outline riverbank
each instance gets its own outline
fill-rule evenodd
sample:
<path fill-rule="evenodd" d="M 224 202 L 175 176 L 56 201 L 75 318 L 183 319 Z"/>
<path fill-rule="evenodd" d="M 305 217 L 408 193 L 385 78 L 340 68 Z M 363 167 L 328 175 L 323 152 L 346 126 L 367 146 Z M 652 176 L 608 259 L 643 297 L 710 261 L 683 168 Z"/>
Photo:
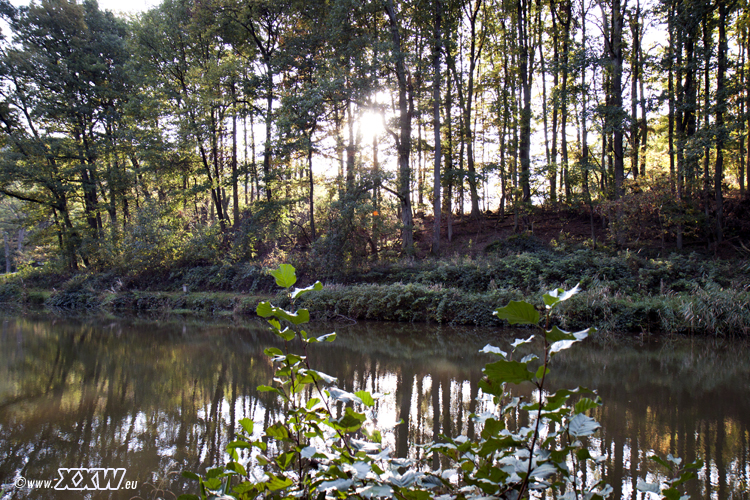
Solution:
<path fill-rule="evenodd" d="M 675 255 L 662 259 L 649 259 L 630 252 L 610 253 L 581 249 L 566 252 L 552 248 L 538 248 L 510 253 L 506 247 L 482 256 L 376 264 L 334 273 L 324 273 L 298 265 L 301 286 L 319 279 L 325 283 L 323 291 L 303 296 L 301 306 L 309 308 L 314 317 L 337 320 L 376 320 L 488 326 L 503 326 L 491 311 L 511 300 L 539 300 L 541 293 L 560 286 L 569 288 L 580 282 L 581 295 L 559 312 L 563 326 L 572 329 L 594 325 L 605 333 L 671 333 L 747 337 L 750 333 L 750 263 L 746 260 L 711 260 L 692 255 Z M 139 273 L 92 273 L 58 277 L 37 271 L 5 277 L 0 285 L 0 302 L 9 305 L 66 310 L 99 309 L 114 312 L 153 312 L 189 315 L 254 315 L 258 302 L 271 298 L 282 305 L 285 297 L 277 296 L 275 283 L 264 266 L 249 264 L 225 264 Z"/>

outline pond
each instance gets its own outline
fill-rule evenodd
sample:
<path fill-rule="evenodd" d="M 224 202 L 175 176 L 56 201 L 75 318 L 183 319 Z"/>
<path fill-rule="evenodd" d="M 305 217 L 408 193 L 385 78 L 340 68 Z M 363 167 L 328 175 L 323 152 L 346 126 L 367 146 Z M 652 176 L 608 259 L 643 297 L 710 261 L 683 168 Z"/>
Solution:
<path fill-rule="evenodd" d="M 177 319 L 162 321 L 143 319 L 7 316 L 0 318 L 0 480 L 3 498 L 84 498 L 80 492 L 62 492 L 52 489 L 66 469 L 120 468 L 121 488 L 93 498 L 173 498 L 183 492 L 194 492 L 195 484 L 179 476 L 182 470 L 199 470 L 223 461 L 225 447 L 244 416 L 266 425 L 280 409 L 271 393 L 257 393 L 256 386 L 271 382 L 273 369 L 262 350 L 281 343 L 269 334 L 264 323 L 251 320 L 210 323 Z M 604 479 L 615 488 L 614 498 L 643 498 L 634 491 L 637 479 L 652 478 L 660 469 L 647 459 L 651 453 L 679 455 L 689 461 L 702 457 L 705 465 L 688 489 L 693 498 L 750 499 L 750 351 L 742 344 L 698 339 L 630 340 L 623 342 L 581 342 L 555 359 L 553 385 L 561 387 L 585 386 L 598 391 L 605 403 L 594 415 L 604 426 L 589 446 L 605 458 Z M 309 352 L 312 366 L 339 378 L 341 388 L 351 391 L 365 389 L 389 394 L 379 405 L 378 424 L 387 429 L 400 419 L 404 420 L 384 435 L 391 448 L 401 456 L 417 453 L 411 444 L 427 442 L 437 433 L 474 435 L 475 430 L 468 416 L 474 410 L 482 366 L 493 358 L 477 351 L 487 343 L 503 347 L 523 332 L 384 323 L 362 323 L 354 325 L 314 325 L 310 328 L 320 334 L 336 330 L 338 337 L 333 344 L 317 345 Z"/>

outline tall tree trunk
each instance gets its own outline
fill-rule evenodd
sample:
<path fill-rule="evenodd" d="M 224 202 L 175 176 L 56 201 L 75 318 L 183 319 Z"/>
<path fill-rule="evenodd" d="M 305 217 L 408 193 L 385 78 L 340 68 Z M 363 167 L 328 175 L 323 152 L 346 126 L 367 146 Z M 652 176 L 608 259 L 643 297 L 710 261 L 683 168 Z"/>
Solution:
<path fill-rule="evenodd" d="M 563 4 L 564 19 L 561 19 L 563 30 L 562 50 L 561 101 L 561 143 L 562 177 L 561 186 L 564 180 L 566 204 L 572 203 L 572 195 L 569 174 L 569 163 L 567 139 L 568 97 L 569 54 L 570 36 L 572 17 L 572 0 L 566 0 Z"/>
<path fill-rule="evenodd" d="M 634 179 L 637 179 L 639 174 L 639 147 L 640 139 L 639 134 L 638 105 L 638 83 L 640 79 L 641 64 L 640 57 L 640 33 L 641 29 L 640 8 L 640 0 L 637 0 L 635 12 L 631 12 L 630 25 L 632 39 L 630 55 L 631 75 L 631 113 L 630 118 L 631 122 L 630 131 L 631 163 L 631 169 Z"/>
<path fill-rule="evenodd" d="M 233 225 L 235 229 L 239 228 L 239 216 L 240 212 L 239 203 L 239 182 L 237 152 L 237 102 L 235 94 L 235 87 L 233 82 L 232 85 L 233 108 L 232 119 L 232 153 L 231 164 L 232 186 L 233 212 Z"/>
<path fill-rule="evenodd" d="M 704 90 L 703 123 L 705 134 L 710 130 L 711 99 L 710 87 L 711 57 L 711 51 L 712 33 L 709 29 L 708 22 L 709 11 L 705 11 L 702 19 L 702 23 L 704 54 Z M 711 182 L 710 175 L 710 159 L 711 145 L 707 140 L 704 148 L 703 169 L 703 194 L 704 214 L 707 221 L 710 219 L 710 197 L 711 199 L 710 186 Z"/>
<path fill-rule="evenodd" d="M 552 115 L 552 139 L 549 168 L 550 197 L 553 204 L 557 202 L 557 194 L 558 190 L 557 183 L 558 159 L 558 135 L 559 125 L 558 120 L 560 99 L 559 92 L 560 56 L 559 55 L 559 30 L 557 26 L 557 18 L 555 12 L 555 8 L 556 4 L 555 0 L 550 0 L 550 8 L 552 15 L 552 36 L 553 58 L 553 76 Z"/>
<path fill-rule="evenodd" d="M 547 73 L 544 54 L 544 47 L 541 39 L 542 35 L 542 30 L 540 30 L 538 43 L 539 53 L 542 88 L 542 113 L 546 163 L 548 170 L 547 176 L 549 184 L 549 200 L 553 205 L 556 201 L 556 177 L 552 167 L 552 162 L 549 137 L 548 110 L 548 104 L 546 80 L 547 80 Z M 500 138 L 501 144 L 503 141 L 503 134 L 501 131 Z M 503 148 L 501 145 L 500 150 L 501 157 L 503 154 Z M 503 123 L 503 128 L 507 125 Z"/>
<path fill-rule="evenodd" d="M 613 170 L 615 187 L 614 194 L 615 200 L 621 200 L 624 194 L 624 175 L 623 124 L 622 119 L 623 109 L 622 86 L 623 58 L 623 7 L 627 4 L 627 0 L 611 0 L 611 12 L 605 13 L 602 4 L 602 17 L 605 34 L 605 49 L 608 57 L 611 70 L 610 100 L 609 123 L 608 129 L 612 131 Z M 616 240 L 619 246 L 625 243 L 622 229 L 622 204 L 617 202 L 616 215 Z"/>
<path fill-rule="evenodd" d="M 440 247 L 441 212 L 441 145 L 440 100 L 441 96 L 440 87 L 441 75 L 440 71 L 442 46 L 441 39 L 441 14 L 442 4 L 441 0 L 435 0 L 434 7 L 433 56 L 433 125 L 435 146 L 434 147 L 433 186 L 433 212 L 434 216 L 432 250 L 433 255 L 439 255 Z"/>
<path fill-rule="evenodd" d="M 727 58 L 728 44 L 726 30 L 728 7 L 726 2 L 721 1 L 719 5 L 719 40 L 718 51 L 716 124 L 717 128 L 716 141 L 716 159 L 714 184 L 716 204 L 716 231 L 717 243 L 721 243 L 723 239 L 723 198 L 722 185 L 724 176 L 723 171 L 724 149 L 726 132 L 725 127 L 726 93 L 726 75 L 728 63 Z"/>
<path fill-rule="evenodd" d="M 591 236 L 593 247 L 596 248 L 596 236 L 594 224 L 594 212 L 589 180 L 590 163 L 589 156 L 589 149 L 587 141 L 588 128 L 587 125 L 588 109 L 587 98 L 588 92 L 586 80 L 587 64 L 585 56 L 582 60 L 581 75 L 581 122 L 581 161 L 583 172 L 583 179 L 584 189 L 589 207 Z M 586 24 L 587 22 L 586 17 L 585 0 L 581 0 L 581 18 L 582 40 L 582 47 L 587 47 Z"/>
<path fill-rule="evenodd" d="M 410 256 L 414 254 L 413 228 L 413 219 L 411 201 L 411 172 L 410 163 L 412 126 L 411 121 L 413 114 L 413 91 L 411 79 L 406 73 L 404 48 L 401 39 L 400 26 L 396 11 L 392 0 L 387 0 L 385 10 L 390 22 L 391 35 L 396 62 L 396 75 L 398 83 L 399 135 L 396 137 L 399 169 L 398 176 L 398 196 L 400 203 L 402 222 L 402 249 L 405 255 Z"/>
<path fill-rule="evenodd" d="M 519 58 L 519 72 L 521 80 L 522 106 L 519 135 L 520 183 L 523 204 L 531 202 L 530 171 L 531 101 L 532 97 L 531 93 L 534 55 L 534 51 L 529 50 L 530 39 L 529 32 L 531 25 L 530 17 L 531 13 L 531 4 L 525 0 L 517 0 L 517 17 L 518 41 L 520 49 Z"/>
<path fill-rule="evenodd" d="M 273 109 L 273 76 L 270 69 L 270 62 L 266 62 L 268 67 L 265 84 L 266 88 L 265 138 L 264 151 L 264 161 L 263 165 L 264 173 L 264 180 L 266 192 L 266 197 L 267 201 L 272 201 L 272 182 L 271 173 L 272 151 L 272 129 L 273 117 L 272 113 Z"/>
<path fill-rule="evenodd" d="M 355 123 L 354 113 L 352 109 L 353 103 L 349 100 L 346 105 L 347 122 L 348 130 L 348 142 L 346 148 L 346 189 L 347 193 L 352 192 L 354 188 L 355 180 L 355 161 L 356 149 L 354 133 L 354 121 Z M 350 83 L 347 77 L 347 95 L 351 95 Z"/>
<path fill-rule="evenodd" d="M 451 87 L 451 77 L 449 72 L 446 72 L 446 104 L 443 109 L 445 113 L 446 135 L 445 166 L 445 177 L 446 187 L 443 199 L 444 201 L 444 209 L 447 219 L 446 221 L 447 227 L 446 235 L 448 243 L 452 243 L 452 228 L 453 221 L 452 212 L 452 202 L 454 178 L 453 161 L 453 143 L 452 120 L 452 113 L 453 95 Z"/>
<path fill-rule="evenodd" d="M 483 33 L 479 35 L 481 38 L 477 47 L 477 34 L 476 30 L 477 26 L 478 15 L 482 7 L 483 0 L 477 0 L 470 12 L 469 20 L 470 24 L 470 47 L 469 70 L 467 92 L 464 111 L 464 129 L 466 145 L 468 177 L 470 190 L 471 206 L 471 216 L 475 218 L 479 216 L 479 200 L 477 188 L 478 181 L 475 164 L 474 151 L 474 145 L 472 125 L 472 112 L 474 97 L 474 74 L 476 70 L 478 60 L 481 55 L 483 44 Z"/>

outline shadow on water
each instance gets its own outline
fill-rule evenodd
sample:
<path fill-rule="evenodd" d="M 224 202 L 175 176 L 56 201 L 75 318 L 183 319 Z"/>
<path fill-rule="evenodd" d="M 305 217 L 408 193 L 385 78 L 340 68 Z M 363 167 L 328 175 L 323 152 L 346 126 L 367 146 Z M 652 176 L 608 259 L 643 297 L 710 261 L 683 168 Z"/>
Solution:
<path fill-rule="evenodd" d="M 269 334 L 262 322 L 245 322 L 242 326 L 107 318 L 67 319 L 43 317 L 5 317 L 0 334 L 0 474 L 4 498 L 64 498 L 52 488 L 14 488 L 15 480 L 56 480 L 59 468 L 126 468 L 125 479 L 136 489 L 116 491 L 102 497 L 145 499 L 178 495 L 195 487 L 178 475 L 181 470 L 199 470 L 224 460 L 223 451 L 242 417 L 250 417 L 261 425 L 269 424 L 281 410 L 270 393 L 257 393 L 256 386 L 270 383 L 274 370 L 262 350 L 283 344 Z M 588 446 L 606 457 L 605 478 L 615 489 L 614 498 L 636 498 L 635 482 L 659 472 L 646 457 L 653 451 L 677 454 L 690 461 L 700 457 L 707 463 L 688 491 L 695 498 L 748 499 L 750 399 L 750 351 L 741 345 L 684 340 L 645 344 L 632 342 L 604 346 L 585 341 L 556 358 L 553 384 L 562 387 L 586 386 L 598 390 L 605 403 L 596 416 L 604 428 Z M 378 426 L 391 429 L 384 437 L 398 455 L 419 453 L 413 444 L 428 442 L 437 434 L 463 434 L 473 437 L 476 431 L 469 416 L 475 410 L 481 369 L 491 358 L 477 351 L 488 342 L 502 347 L 516 335 L 511 331 L 377 323 L 363 323 L 351 326 L 335 325 L 339 337 L 333 344 L 317 345 L 308 352 L 312 366 L 339 378 L 341 388 L 352 391 L 362 389 L 388 394 L 378 405 Z M 330 333 L 334 325 L 314 325 L 316 333 Z M 528 395 L 528 387 L 516 391 Z"/>

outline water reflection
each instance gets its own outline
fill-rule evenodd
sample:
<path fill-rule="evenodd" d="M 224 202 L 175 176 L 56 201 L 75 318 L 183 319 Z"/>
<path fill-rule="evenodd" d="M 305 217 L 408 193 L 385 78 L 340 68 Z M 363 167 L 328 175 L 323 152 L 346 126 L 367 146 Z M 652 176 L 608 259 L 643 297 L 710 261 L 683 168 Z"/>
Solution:
<path fill-rule="evenodd" d="M 246 416 L 265 426 L 281 409 L 270 393 L 256 393 L 255 386 L 270 382 L 273 370 L 262 350 L 280 344 L 260 323 L 214 326 L 113 319 L 70 320 L 42 318 L 5 318 L 0 335 L 0 480 L 7 498 L 62 498 L 59 491 L 12 487 L 19 475 L 31 480 L 55 479 L 62 467 L 127 468 L 126 480 L 137 483 L 136 490 L 112 492 L 111 498 L 171 497 L 195 486 L 181 478 L 177 471 L 202 469 L 222 460 L 224 447 L 232 438 L 238 420 Z M 554 383 L 562 387 L 582 385 L 598 389 L 606 404 L 596 415 L 605 428 L 589 445 L 607 457 L 605 478 L 615 489 L 615 498 L 640 498 L 635 492 L 636 481 L 658 471 L 647 458 L 651 450 L 677 454 L 691 461 L 701 456 L 707 464 L 691 487 L 693 498 L 748 499 L 750 398 L 750 361 L 744 348 L 695 341 L 646 345 L 601 345 L 582 343 L 558 358 Z M 390 394 L 378 404 L 378 424 L 387 428 L 402 419 L 405 423 L 384 434 L 399 456 L 419 452 L 411 443 L 424 443 L 441 433 L 475 435 L 469 414 L 475 411 L 481 367 L 490 359 L 477 351 L 488 341 L 500 346 L 511 333 L 392 324 L 361 324 L 348 327 L 336 326 L 339 337 L 335 343 L 317 346 L 308 353 L 314 367 L 339 378 L 343 390 L 355 391 L 361 389 Z M 320 327 L 320 333 L 327 333 L 332 327 Z"/>

